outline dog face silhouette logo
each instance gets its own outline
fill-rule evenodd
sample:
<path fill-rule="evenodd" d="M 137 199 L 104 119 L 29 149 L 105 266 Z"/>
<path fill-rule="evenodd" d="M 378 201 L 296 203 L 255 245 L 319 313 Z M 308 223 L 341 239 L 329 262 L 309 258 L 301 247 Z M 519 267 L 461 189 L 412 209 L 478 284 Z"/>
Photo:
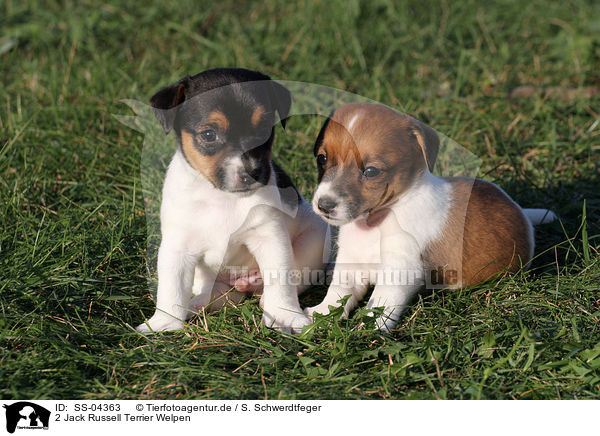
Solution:
<path fill-rule="evenodd" d="M 6 428 L 9 433 L 14 433 L 17 428 L 32 429 L 48 429 L 50 415 L 50 411 L 34 403 L 24 401 L 2 406 L 6 409 Z"/>

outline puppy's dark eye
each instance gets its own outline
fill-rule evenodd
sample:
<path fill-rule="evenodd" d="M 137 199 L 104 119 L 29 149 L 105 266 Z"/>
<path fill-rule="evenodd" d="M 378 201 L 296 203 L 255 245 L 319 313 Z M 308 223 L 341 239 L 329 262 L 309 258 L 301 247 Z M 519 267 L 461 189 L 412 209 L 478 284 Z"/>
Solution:
<path fill-rule="evenodd" d="M 215 130 L 211 129 L 202 130 L 199 134 L 202 139 L 206 142 L 213 142 L 217 140 L 218 136 Z"/>
<path fill-rule="evenodd" d="M 316 159 L 317 161 L 317 165 L 320 167 L 324 167 L 327 161 L 327 156 L 324 154 L 319 154 Z"/>
<path fill-rule="evenodd" d="M 364 177 L 368 179 L 372 179 L 380 175 L 381 174 L 381 170 L 375 167 L 371 166 L 368 166 L 370 167 L 365 168 L 363 172 Z"/>

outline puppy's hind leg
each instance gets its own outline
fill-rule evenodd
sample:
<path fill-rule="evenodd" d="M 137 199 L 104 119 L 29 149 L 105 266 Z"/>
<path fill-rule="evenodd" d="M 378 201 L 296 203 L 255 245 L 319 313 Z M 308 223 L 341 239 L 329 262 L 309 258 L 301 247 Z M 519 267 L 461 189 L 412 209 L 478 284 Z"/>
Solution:
<path fill-rule="evenodd" d="M 239 304 L 246 297 L 247 293 L 243 292 L 238 292 L 231 284 L 218 280 L 215 273 L 202 265 L 198 265 L 195 269 L 194 281 L 192 291 L 194 296 L 190 302 L 190 316 L 203 310 L 206 312 L 211 312 L 219 310 L 227 304 Z"/>
<path fill-rule="evenodd" d="M 216 281 L 210 299 L 207 304 L 205 296 L 195 296 L 190 303 L 190 309 L 192 314 L 202 312 L 203 310 L 208 313 L 217 311 L 228 305 L 236 305 L 242 302 L 248 295 L 248 293 L 238 291 L 226 283 Z"/>

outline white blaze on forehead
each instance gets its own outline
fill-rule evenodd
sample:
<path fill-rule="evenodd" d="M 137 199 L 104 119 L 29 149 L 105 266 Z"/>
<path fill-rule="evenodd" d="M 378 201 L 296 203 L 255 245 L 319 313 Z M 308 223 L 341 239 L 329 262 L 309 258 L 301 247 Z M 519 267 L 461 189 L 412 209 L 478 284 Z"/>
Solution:
<path fill-rule="evenodd" d="M 358 118 L 360 114 L 359 112 L 358 112 L 353 115 L 348 124 L 348 130 L 351 130 L 354 124 Z"/>

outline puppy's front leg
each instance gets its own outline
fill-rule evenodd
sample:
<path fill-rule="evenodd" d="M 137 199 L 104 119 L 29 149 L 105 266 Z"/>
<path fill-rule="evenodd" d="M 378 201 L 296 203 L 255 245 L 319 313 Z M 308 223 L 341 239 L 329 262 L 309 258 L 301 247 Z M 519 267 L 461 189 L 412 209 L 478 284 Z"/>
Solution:
<path fill-rule="evenodd" d="M 383 333 L 388 333 L 393 329 L 412 298 L 424 286 L 424 273 L 419 246 L 415 238 L 401 227 L 393 215 L 381 224 L 380 254 L 382 262 L 378 272 L 373 293 L 366 308 L 383 307 L 383 314 L 376 319 L 376 327 Z"/>
<path fill-rule="evenodd" d="M 350 296 L 344 307 L 344 317 L 348 316 L 351 310 L 355 308 L 360 300 L 365 296 L 368 288 L 369 272 L 359 269 L 354 269 L 343 263 L 338 260 L 334 269 L 331 283 L 324 299 L 320 304 L 305 309 L 305 313 L 310 317 L 315 313 L 326 315 L 330 313 L 329 306 L 340 307 L 340 300 L 347 296 Z"/>
<path fill-rule="evenodd" d="M 263 321 L 266 326 L 293 333 L 300 333 L 303 327 L 310 324 L 309 320 L 304 314 L 298 302 L 297 287 L 294 283 L 295 278 L 291 275 L 295 273 L 292 247 L 285 224 L 281 219 L 273 219 L 268 224 L 264 224 L 258 229 L 254 229 L 253 233 L 247 238 L 246 245 L 257 261 L 263 279 L 264 287 L 262 300 L 263 304 Z"/>
<path fill-rule="evenodd" d="M 376 326 L 382 333 L 387 334 L 394 328 L 409 303 L 411 299 L 422 286 L 420 285 L 402 285 L 398 286 L 381 284 L 375 286 L 373 293 L 366 307 L 370 309 L 377 307 L 383 307 L 383 313 L 375 320 Z"/>
<path fill-rule="evenodd" d="M 160 331 L 176 330 L 183 327 L 183 321 L 189 316 L 188 307 L 190 299 L 196 259 L 181 251 L 174 249 L 163 243 L 159 248 L 158 261 L 158 281 L 157 304 L 155 314 L 147 321 L 137 327 L 138 331 L 145 333 Z"/>

